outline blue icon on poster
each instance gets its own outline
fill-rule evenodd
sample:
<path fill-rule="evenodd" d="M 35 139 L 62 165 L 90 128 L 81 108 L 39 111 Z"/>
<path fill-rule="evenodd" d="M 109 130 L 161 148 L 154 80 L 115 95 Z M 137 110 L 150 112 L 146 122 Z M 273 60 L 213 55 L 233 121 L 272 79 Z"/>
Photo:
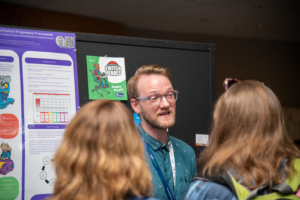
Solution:
<path fill-rule="evenodd" d="M 0 109 L 2 109 L 6 108 L 9 104 L 13 104 L 15 101 L 14 99 L 10 98 L 8 98 L 10 90 L 10 87 L 11 77 L 9 76 L 0 75 Z"/>

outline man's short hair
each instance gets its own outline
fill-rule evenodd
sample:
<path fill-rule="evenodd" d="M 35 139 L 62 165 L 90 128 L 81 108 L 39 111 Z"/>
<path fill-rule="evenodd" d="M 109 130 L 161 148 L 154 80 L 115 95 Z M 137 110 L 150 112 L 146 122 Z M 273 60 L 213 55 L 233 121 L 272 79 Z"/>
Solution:
<path fill-rule="evenodd" d="M 136 71 L 134 76 L 130 78 L 127 84 L 127 88 L 129 100 L 130 99 L 138 97 L 137 88 L 137 84 L 140 76 L 143 75 L 148 75 L 155 74 L 162 75 L 166 77 L 171 81 L 171 77 L 168 68 L 164 68 L 160 66 L 156 65 L 145 65 L 136 70 Z"/>

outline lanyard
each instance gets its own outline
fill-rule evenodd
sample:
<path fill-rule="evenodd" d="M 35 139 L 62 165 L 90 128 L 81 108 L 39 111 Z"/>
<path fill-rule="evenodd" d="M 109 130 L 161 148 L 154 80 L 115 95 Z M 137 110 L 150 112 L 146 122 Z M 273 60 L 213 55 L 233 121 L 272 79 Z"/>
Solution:
<path fill-rule="evenodd" d="M 175 188 L 176 178 L 175 161 L 174 152 L 172 144 L 172 142 L 170 141 L 168 142 L 170 159 L 172 168 L 173 180 L 174 184 L 174 188 Z"/>
<path fill-rule="evenodd" d="M 148 145 L 145 141 L 141 134 L 140 135 L 141 137 L 144 145 L 153 164 L 162 182 L 168 197 L 171 200 L 176 200 L 172 193 L 170 188 L 165 179 L 159 167 L 155 158 Z M 175 159 L 174 161 L 174 171 L 175 169 Z M 174 154 L 173 152 L 173 156 L 174 158 Z M 174 175 L 173 173 L 173 177 L 174 179 Z M 173 151 L 173 146 L 172 149 Z M 172 147 L 172 144 L 171 145 Z M 173 169 L 173 166 L 172 167 Z"/>

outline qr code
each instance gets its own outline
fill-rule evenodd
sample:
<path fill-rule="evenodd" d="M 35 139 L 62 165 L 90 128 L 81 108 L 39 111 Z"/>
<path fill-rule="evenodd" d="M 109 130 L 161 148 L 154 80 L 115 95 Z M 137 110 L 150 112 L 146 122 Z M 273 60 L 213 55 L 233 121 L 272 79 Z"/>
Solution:
<path fill-rule="evenodd" d="M 74 48 L 74 37 L 65 37 L 65 47 L 69 47 Z"/>

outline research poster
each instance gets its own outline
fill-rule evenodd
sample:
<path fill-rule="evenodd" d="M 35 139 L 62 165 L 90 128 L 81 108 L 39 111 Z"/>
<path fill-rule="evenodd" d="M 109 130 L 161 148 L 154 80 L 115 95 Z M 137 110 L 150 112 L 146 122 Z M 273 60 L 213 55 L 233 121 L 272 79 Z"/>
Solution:
<path fill-rule="evenodd" d="M 65 127 L 75 114 L 79 107 L 76 59 L 76 53 L 75 34 L 71 33 L 52 32 L 33 30 L 17 29 L 0 27 L 0 148 L 0 199 L 15 200 L 36 200 L 43 199 L 51 195 L 56 178 L 53 163 L 53 157 L 55 152 L 60 145 Z"/>
<path fill-rule="evenodd" d="M 118 57 L 96 56 L 86 55 L 87 66 L 88 86 L 89 99 L 92 100 L 98 99 L 121 100 L 127 100 L 126 74 L 125 71 L 125 61 L 123 57 Z"/>

